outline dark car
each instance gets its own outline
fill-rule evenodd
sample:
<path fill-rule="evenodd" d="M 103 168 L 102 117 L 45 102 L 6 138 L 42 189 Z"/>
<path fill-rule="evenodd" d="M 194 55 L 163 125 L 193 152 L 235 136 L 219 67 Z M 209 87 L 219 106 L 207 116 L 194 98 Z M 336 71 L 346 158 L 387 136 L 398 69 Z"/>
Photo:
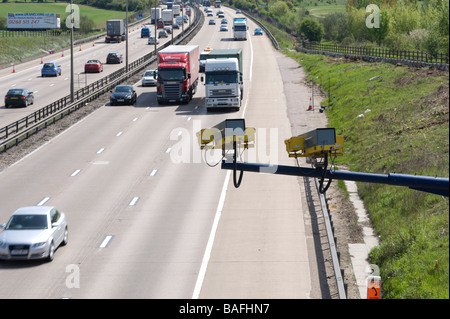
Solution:
<path fill-rule="evenodd" d="M 132 85 L 117 85 L 111 93 L 110 98 L 110 105 L 122 104 L 131 105 L 135 103 L 137 99 L 137 94 Z"/>
<path fill-rule="evenodd" d="M 165 26 L 164 29 L 168 34 L 172 34 L 172 28 L 169 26 Z"/>
<path fill-rule="evenodd" d="M 34 97 L 33 92 L 32 92 L 25 88 L 13 88 L 8 90 L 7 94 L 5 96 L 5 108 L 8 108 L 10 106 L 21 106 L 26 107 L 31 104 L 34 104 Z"/>
<path fill-rule="evenodd" d="M 158 38 L 167 38 L 168 36 L 168 34 L 166 30 L 160 30 L 158 34 Z"/>
<path fill-rule="evenodd" d="M 41 70 L 41 76 L 44 77 L 49 75 L 53 76 L 56 76 L 61 75 L 61 65 L 55 62 L 48 62 L 44 64 Z"/>
<path fill-rule="evenodd" d="M 115 63 L 119 63 L 119 64 L 123 62 L 123 57 L 121 53 L 113 52 L 112 52 L 107 55 L 106 63 L 109 64 Z"/>
<path fill-rule="evenodd" d="M 150 28 L 146 27 L 144 28 L 142 28 L 141 31 L 141 38 L 148 37 L 152 34 L 151 33 Z"/>

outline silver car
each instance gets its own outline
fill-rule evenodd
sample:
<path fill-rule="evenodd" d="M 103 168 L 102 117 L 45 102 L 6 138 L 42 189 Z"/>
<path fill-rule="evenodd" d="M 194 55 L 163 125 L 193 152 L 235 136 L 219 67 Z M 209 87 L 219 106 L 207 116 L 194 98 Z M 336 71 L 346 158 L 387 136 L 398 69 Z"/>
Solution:
<path fill-rule="evenodd" d="M 143 87 L 146 86 L 155 86 L 157 83 L 157 70 L 146 70 L 141 81 Z"/>
<path fill-rule="evenodd" d="M 31 206 L 20 208 L 15 211 L 6 224 L 0 225 L 3 230 L 0 234 L 0 259 L 11 260 L 47 259 L 49 261 L 53 260 L 56 249 L 61 245 L 66 245 L 68 241 L 68 228 L 65 214 L 54 207 L 46 206 Z"/>
<path fill-rule="evenodd" d="M 159 39 L 154 36 L 149 36 L 148 40 L 148 44 L 150 45 L 159 44 Z"/>

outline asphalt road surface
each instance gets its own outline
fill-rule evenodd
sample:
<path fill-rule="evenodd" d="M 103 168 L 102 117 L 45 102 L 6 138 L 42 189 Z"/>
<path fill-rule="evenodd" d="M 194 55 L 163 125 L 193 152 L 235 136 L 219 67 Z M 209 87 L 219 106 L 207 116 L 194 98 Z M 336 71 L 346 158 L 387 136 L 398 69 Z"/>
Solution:
<path fill-rule="evenodd" d="M 18 207 L 41 204 L 55 206 L 66 213 L 69 227 L 69 244 L 56 250 L 54 262 L 0 262 L 0 298 L 270 298 L 315 298 L 313 291 L 316 259 L 310 238 L 310 230 L 304 221 L 300 187 L 296 178 L 266 174 L 244 174 L 241 188 L 234 188 L 231 172 L 207 166 L 217 161 L 217 157 L 200 152 L 195 134 L 199 129 L 210 127 L 228 118 L 245 118 L 247 126 L 257 128 L 257 147 L 244 153 L 245 160 L 275 164 L 296 165 L 287 157 L 283 140 L 292 136 L 277 58 L 282 54 L 275 50 L 267 36 L 253 36 L 254 23 L 250 22 L 248 41 L 232 41 L 232 31 L 219 32 L 219 23 L 215 26 L 205 25 L 190 43 L 203 48 L 242 48 L 244 52 L 244 100 L 240 112 L 206 112 L 204 105 L 204 87 L 201 83 L 194 98 L 188 105 L 157 105 L 155 88 L 134 83 L 139 96 L 135 106 L 104 106 L 15 164 L 0 173 L 0 223 L 4 223 Z M 225 9 L 229 22 L 235 14 L 232 10 Z"/>

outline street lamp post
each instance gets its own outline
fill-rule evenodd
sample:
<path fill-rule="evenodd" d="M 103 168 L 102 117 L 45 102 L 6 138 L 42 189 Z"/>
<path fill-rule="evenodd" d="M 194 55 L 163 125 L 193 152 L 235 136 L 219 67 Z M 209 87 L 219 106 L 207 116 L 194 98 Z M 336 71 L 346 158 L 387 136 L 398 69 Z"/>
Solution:
<path fill-rule="evenodd" d="M 128 72 L 128 32 L 129 34 L 128 29 L 128 0 L 126 0 L 126 72 Z"/>
<path fill-rule="evenodd" d="M 70 100 L 72 104 L 74 101 L 74 68 L 73 63 L 74 65 L 73 58 L 73 46 L 74 42 L 73 29 L 74 22 L 73 9 L 72 4 L 73 6 L 72 0 L 70 0 L 71 21 L 71 39 L 70 44 L 71 42 L 70 49 L 70 74 L 71 72 L 70 81 Z"/>

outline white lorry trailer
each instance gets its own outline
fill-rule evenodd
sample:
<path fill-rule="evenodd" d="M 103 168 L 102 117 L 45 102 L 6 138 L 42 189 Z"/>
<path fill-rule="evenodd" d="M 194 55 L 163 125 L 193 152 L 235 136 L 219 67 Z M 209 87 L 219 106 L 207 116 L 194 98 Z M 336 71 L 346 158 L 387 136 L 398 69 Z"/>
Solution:
<path fill-rule="evenodd" d="M 166 25 L 172 25 L 173 23 L 173 10 L 171 9 L 165 9 L 163 10 L 162 11 L 162 20 L 165 26 Z"/>
<path fill-rule="evenodd" d="M 181 12 L 181 10 L 180 5 L 176 4 L 175 3 L 172 7 L 173 12 L 173 16 L 175 17 L 180 16 Z"/>
<path fill-rule="evenodd" d="M 160 8 L 151 8 L 151 24 L 155 24 L 157 20 L 161 19 L 162 17 L 162 9 Z"/>

